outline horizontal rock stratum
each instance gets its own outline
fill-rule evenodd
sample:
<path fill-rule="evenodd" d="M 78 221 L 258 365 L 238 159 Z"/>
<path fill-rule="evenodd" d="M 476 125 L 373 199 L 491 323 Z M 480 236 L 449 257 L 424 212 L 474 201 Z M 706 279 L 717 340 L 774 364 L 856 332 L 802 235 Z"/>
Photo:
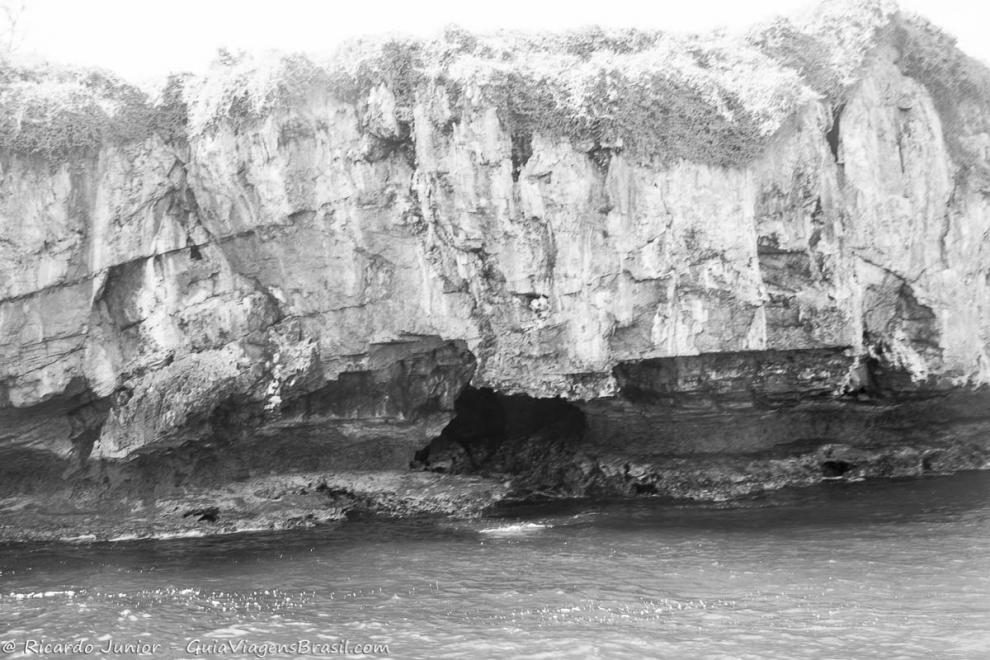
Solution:
<path fill-rule="evenodd" d="M 633 30 L 477 35 L 452 28 L 435 40 L 390 39 L 353 42 L 328 61 L 300 55 L 222 55 L 206 77 L 174 76 L 155 98 L 104 72 L 4 63 L 0 81 L 0 496 L 6 497 L 6 537 L 77 528 L 57 516 L 78 504 L 159 525 L 220 524 L 234 518 L 279 525 L 331 518 L 357 505 L 382 512 L 475 511 L 505 495 L 653 494 L 719 498 L 835 477 L 913 474 L 987 466 L 990 438 L 990 72 L 938 29 L 883 2 L 832 3 L 796 19 L 780 19 L 738 35 L 678 36 Z M 263 516 L 244 511 L 243 489 L 267 507 Z M 438 476 L 408 471 L 413 467 L 473 474 Z"/>

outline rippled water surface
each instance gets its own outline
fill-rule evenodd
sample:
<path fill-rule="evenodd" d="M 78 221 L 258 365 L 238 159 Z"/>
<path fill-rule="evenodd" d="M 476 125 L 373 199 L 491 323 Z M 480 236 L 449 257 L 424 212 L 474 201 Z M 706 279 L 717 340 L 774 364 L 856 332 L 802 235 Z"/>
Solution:
<path fill-rule="evenodd" d="M 724 506 L 676 505 L 651 502 L 533 506 L 477 521 L 358 522 L 298 533 L 90 545 L 53 544 L 0 546 L 0 641 L 18 644 L 11 657 L 25 657 L 26 642 L 161 643 L 157 657 L 231 657 L 291 650 L 277 645 L 305 641 L 320 655 L 336 657 L 330 644 L 385 643 L 392 658 L 712 657 L 737 658 L 990 658 L 990 472 L 921 480 L 827 485 Z"/>

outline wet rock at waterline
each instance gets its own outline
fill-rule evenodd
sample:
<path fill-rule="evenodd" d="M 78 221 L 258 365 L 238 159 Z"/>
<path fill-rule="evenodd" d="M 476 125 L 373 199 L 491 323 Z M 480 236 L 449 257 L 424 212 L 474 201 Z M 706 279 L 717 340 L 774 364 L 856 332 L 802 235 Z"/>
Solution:
<path fill-rule="evenodd" d="M 656 359 L 616 366 L 618 393 L 612 397 L 577 402 L 502 395 L 491 390 L 468 388 L 457 402 L 455 419 L 416 456 L 415 466 L 442 473 L 475 474 L 512 479 L 514 498 L 656 496 L 704 500 L 724 500 L 790 485 L 808 485 L 831 479 L 857 480 L 872 477 L 913 477 L 986 467 L 990 451 L 990 399 L 984 391 L 916 395 L 857 392 L 836 395 L 821 387 L 831 371 L 849 359 L 839 350 L 729 353 Z"/>
<path fill-rule="evenodd" d="M 363 510 L 392 515 L 475 512 L 502 497 L 652 495 L 717 499 L 820 480 L 909 475 L 987 467 L 990 364 L 990 72 L 954 48 L 949 36 L 883 2 L 829 3 L 802 20 L 778 20 L 741 36 L 682 37 L 634 31 L 488 37 L 452 30 L 432 41 L 398 40 L 355 44 L 332 60 L 226 58 L 206 77 L 176 76 L 154 99 L 104 74 L 5 66 L 2 101 L 28 120 L 4 124 L 0 137 L 0 484 L 6 537 L 25 535 L 45 511 L 125 512 L 135 520 L 164 519 L 160 502 L 175 502 L 175 526 L 223 528 L 223 520 L 320 521 Z M 332 481 L 345 473 L 365 475 L 363 494 L 302 504 L 231 497 L 259 479 Z M 382 474 L 408 480 L 416 505 L 396 504 Z"/>

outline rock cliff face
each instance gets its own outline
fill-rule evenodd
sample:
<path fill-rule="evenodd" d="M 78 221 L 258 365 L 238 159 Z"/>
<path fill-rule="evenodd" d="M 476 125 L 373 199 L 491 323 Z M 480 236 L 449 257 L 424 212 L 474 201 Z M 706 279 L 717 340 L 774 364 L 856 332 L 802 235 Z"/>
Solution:
<path fill-rule="evenodd" d="M 176 78 L 158 103 L 121 104 L 91 140 L 68 108 L 31 123 L 35 79 L 12 68 L 3 100 L 27 108 L 0 146 L 0 492 L 8 500 L 6 536 L 69 528 L 60 518 L 33 518 L 77 503 L 141 514 L 149 527 L 248 519 L 268 525 L 331 518 L 357 506 L 375 511 L 472 510 L 509 495 L 659 494 L 717 498 L 834 477 L 892 475 L 986 467 L 990 447 L 990 75 L 931 27 L 882 4 L 825 6 L 803 21 L 779 21 L 730 43 L 635 32 L 487 39 L 452 31 L 436 42 L 387 42 L 361 57 L 318 65 L 297 56 L 268 69 L 253 60 L 225 61 L 206 79 Z M 74 73 L 56 81 L 100 98 L 121 92 Z M 408 472 L 414 467 L 497 478 Z M 546 61 L 546 70 L 525 69 L 534 52 Z M 115 130 L 125 120 L 144 124 L 144 131 Z M 276 519 L 244 512 L 263 505 Z M 52 142 L 30 138 L 48 129 Z"/>

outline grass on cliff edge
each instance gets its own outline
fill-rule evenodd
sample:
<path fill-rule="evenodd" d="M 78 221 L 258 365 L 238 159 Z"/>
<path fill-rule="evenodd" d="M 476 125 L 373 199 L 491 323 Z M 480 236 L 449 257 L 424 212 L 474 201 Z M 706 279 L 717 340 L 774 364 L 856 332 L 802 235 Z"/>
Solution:
<path fill-rule="evenodd" d="M 102 70 L 60 66 L 44 63 L 27 64 L 0 59 L 0 150 L 19 155 L 37 156 L 50 161 L 59 161 L 75 154 L 94 151 L 109 142 L 125 142 L 144 139 L 156 131 L 167 138 L 185 133 L 185 107 L 178 95 L 179 78 L 170 79 L 157 103 L 153 103 L 144 92 L 113 74 Z"/>
<path fill-rule="evenodd" d="M 352 41 L 325 62 L 299 54 L 252 57 L 222 53 L 210 74 L 198 79 L 174 78 L 157 102 L 108 74 L 74 70 L 34 70 L 4 65 L 0 77 L 0 149 L 57 158 L 113 140 L 141 139 L 156 131 L 166 138 L 200 134 L 224 125 L 245 126 L 314 95 L 328 93 L 361 106 L 374 88 L 384 84 L 396 98 L 397 120 L 411 123 L 414 102 L 442 85 L 450 102 L 453 122 L 471 106 L 492 104 L 513 136 L 542 134 L 566 137 L 587 150 L 623 151 L 637 159 L 668 163 L 683 159 L 718 165 L 739 165 L 755 157 L 793 111 L 812 98 L 824 98 L 838 105 L 877 45 L 892 42 L 903 50 L 902 69 L 928 86 L 945 111 L 951 113 L 954 99 L 967 98 L 982 107 L 990 106 L 990 83 L 985 68 L 968 60 L 949 37 L 919 19 L 905 18 L 889 0 L 828 0 L 805 15 L 761 25 L 744 35 L 675 36 L 656 31 L 591 29 L 559 34 L 500 33 L 482 36 L 451 28 L 435 39 L 390 38 Z"/>

